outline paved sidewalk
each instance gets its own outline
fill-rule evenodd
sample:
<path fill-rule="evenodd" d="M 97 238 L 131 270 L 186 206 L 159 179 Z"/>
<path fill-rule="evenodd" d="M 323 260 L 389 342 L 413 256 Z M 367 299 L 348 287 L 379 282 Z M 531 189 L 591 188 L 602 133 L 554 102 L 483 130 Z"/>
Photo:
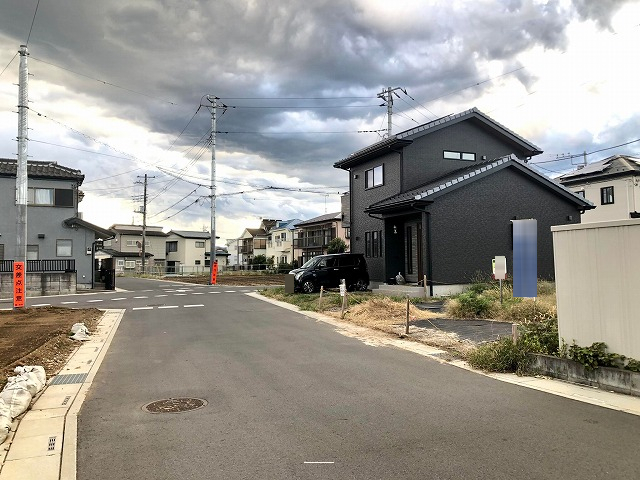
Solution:
<path fill-rule="evenodd" d="M 81 344 L 58 375 L 52 378 L 42 392 L 37 396 L 30 409 L 20 418 L 15 420 L 8 438 L 0 447 L 0 480 L 56 480 L 60 479 L 73 480 L 76 475 L 77 415 L 95 375 L 124 314 L 124 310 L 107 310 L 89 340 Z"/>

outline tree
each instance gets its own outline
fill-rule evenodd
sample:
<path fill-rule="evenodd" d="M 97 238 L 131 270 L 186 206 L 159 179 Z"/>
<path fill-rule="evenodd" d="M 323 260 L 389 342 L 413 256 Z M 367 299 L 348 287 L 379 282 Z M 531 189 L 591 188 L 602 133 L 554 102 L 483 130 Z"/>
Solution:
<path fill-rule="evenodd" d="M 336 253 L 341 253 L 345 252 L 347 247 L 345 242 L 342 238 L 336 237 L 330 241 L 327 247 L 327 253 L 331 254 Z"/>
<path fill-rule="evenodd" d="M 261 270 L 266 268 L 267 259 L 265 255 L 264 254 L 260 254 L 254 256 L 250 263 L 253 265 L 253 269 L 259 269 Z"/>

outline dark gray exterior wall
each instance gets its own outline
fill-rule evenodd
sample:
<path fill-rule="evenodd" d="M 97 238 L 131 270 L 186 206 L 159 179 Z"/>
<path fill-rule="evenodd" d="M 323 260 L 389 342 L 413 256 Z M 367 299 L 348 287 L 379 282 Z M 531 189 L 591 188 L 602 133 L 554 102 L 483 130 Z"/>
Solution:
<path fill-rule="evenodd" d="M 503 255 L 507 257 L 507 267 L 509 274 L 513 273 L 513 259 L 511 221 L 514 217 L 518 219 L 536 218 L 538 230 L 538 278 L 554 278 L 553 249 L 550 226 L 581 222 L 577 206 L 534 181 L 514 168 L 508 167 L 465 186 L 451 191 L 436 199 L 427 209 L 430 214 L 432 265 L 432 282 L 450 284 L 469 283 L 477 271 L 487 275 L 491 274 L 491 261 L 494 256 Z"/>
<path fill-rule="evenodd" d="M 74 196 L 74 207 L 30 206 L 27 210 L 27 245 L 38 245 L 38 253 L 39 259 L 75 259 L 77 272 L 77 284 L 86 288 L 91 286 L 92 265 L 91 256 L 85 253 L 95 239 L 95 232 L 82 228 L 74 229 L 63 226 L 63 220 L 77 216 L 77 195 Z M 0 177 L 0 244 L 4 244 L 4 258 L 10 260 L 15 258 L 16 234 L 15 177 Z M 78 194 L 75 182 L 67 180 L 50 180 L 29 178 L 28 187 L 73 189 Z M 58 239 L 72 239 L 72 257 L 56 257 L 56 243 Z M 38 238 L 38 234 L 44 234 L 45 238 Z"/>
<path fill-rule="evenodd" d="M 394 195 L 400 192 L 401 166 L 401 157 L 399 152 L 391 152 L 381 156 L 350 169 L 351 227 L 350 251 L 356 253 L 365 253 L 365 231 L 383 231 L 383 251 L 387 252 L 385 225 L 382 220 L 368 216 L 364 211 L 369 205 Z M 383 164 L 384 178 L 384 185 L 365 190 L 365 171 Z M 381 281 L 384 277 L 384 257 L 366 257 L 370 278 Z"/>
<path fill-rule="evenodd" d="M 471 166 L 475 163 L 481 162 L 484 155 L 489 160 L 514 153 L 518 158 L 524 159 L 524 153 L 518 145 L 496 136 L 494 132 L 488 132 L 479 121 L 471 119 L 466 121 L 460 122 L 415 139 L 412 143 L 404 148 L 403 185 L 403 191 L 410 190 L 453 171 Z M 476 154 L 476 162 L 443 159 L 443 150 L 467 152 Z"/>

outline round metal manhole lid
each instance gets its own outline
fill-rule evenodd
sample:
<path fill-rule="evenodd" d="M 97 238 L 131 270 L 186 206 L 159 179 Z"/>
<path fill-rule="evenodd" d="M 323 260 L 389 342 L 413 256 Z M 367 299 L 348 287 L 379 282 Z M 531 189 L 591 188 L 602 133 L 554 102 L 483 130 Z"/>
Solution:
<path fill-rule="evenodd" d="M 147 404 L 142 407 L 143 410 L 149 413 L 179 413 L 193 410 L 201 408 L 207 405 L 207 400 L 196 398 L 170 398 L 168 399 L 158 400 Z"/>

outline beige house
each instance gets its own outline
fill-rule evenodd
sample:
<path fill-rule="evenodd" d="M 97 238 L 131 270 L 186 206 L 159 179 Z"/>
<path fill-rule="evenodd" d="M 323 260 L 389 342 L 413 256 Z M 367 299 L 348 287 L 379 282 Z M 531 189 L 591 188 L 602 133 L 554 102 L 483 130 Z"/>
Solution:
<path fill-rule="evenodd" d="M 640 158 L 624 155 L 614 155 L 598 162 L 594 162 L 563 175 L 557 179 L 563 185 L 593 203 L 597 208 L 582 213 L 581 222 L 586 223 L 617 220 L 623 220 L 640 217 Z"/>
<path fill-rule="evenodd" d="M 327 253 L 327 246 L 333 239 L 338 237 L 343 239 L 347 246 L 347 252 L 349 249 L 349 229 L 343 225 L 343 214 L 340 212 L 336 212 L 319 216 L 296 224 L 295 229 L 293 242 L 294 254 L 294 259 L 301 265 L 308 260 L 315 256 Z"/>
<path fill-rule="evenodd" d="M 246 228 L 238 239 L 237 245 L 238 251 L 238 265 L 247 265 L 256 255 L 263 255 L 267 256 L 267 247 L 268 233 L 276 224 L 279 220 L 263 219 L 259 228 Z"/>
<path fill-rule="evenodd" d="M 167 235 L 166 240 L 166 265 L 167 273 L 201 273 L 209 268 L 210 242 L 210 233 L 208 232 L 171 230 Z"/>
<path fill-rule="evenodd" d="M 115 258 L 116 273 L 139 272 L 142 267 L 142 225 L 113 224 L 109 229 L 114 233 L 114 238 L 103 242 L 102 256 Z M 167 234 L 163 232 L 161 226 L 145 226 L 145 247 L 146 269 L 150 271 L 154 269 L 165 269 L 165 241 Z"/>

